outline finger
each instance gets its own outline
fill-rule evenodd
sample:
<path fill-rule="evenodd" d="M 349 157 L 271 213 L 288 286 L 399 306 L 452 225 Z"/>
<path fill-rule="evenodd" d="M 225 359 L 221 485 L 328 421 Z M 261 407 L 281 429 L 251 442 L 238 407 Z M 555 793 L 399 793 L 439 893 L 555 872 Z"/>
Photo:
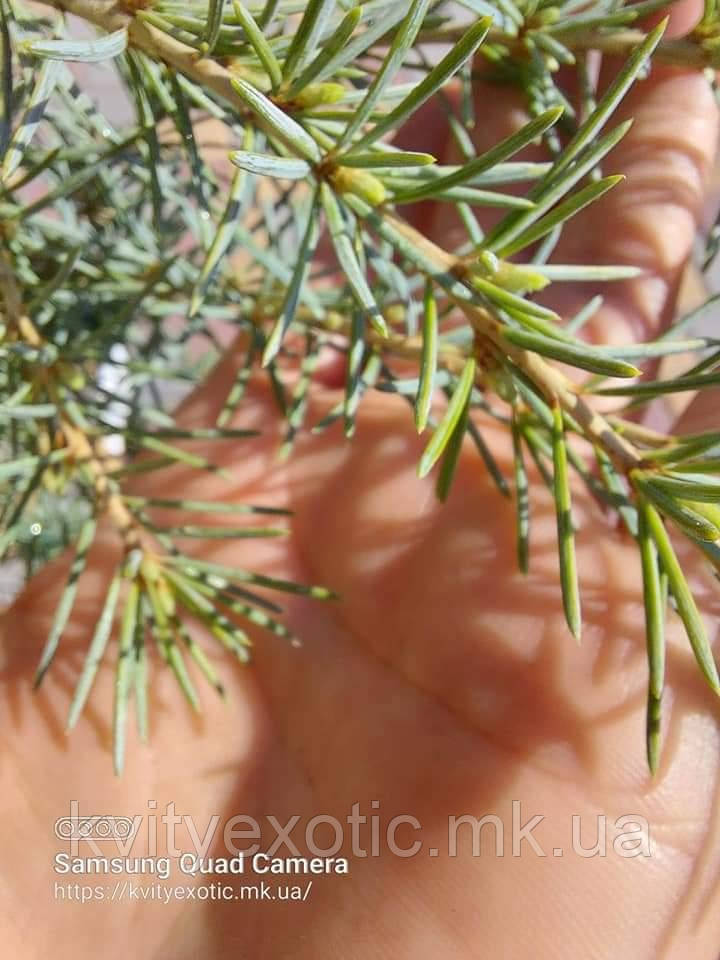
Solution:
<path fill-rule="evenodd" d="M 647 18 L 643 25 L 649 30 L 664 18 L 668 16 L 668 23 L 663 39 L 670 39 L 684 36 L 692 30 L 702 17 L 704 10 L 704 0 L 676 0 L 665 9 Z"/>
<path fill-rule="evenodd" d="M 715 99 L 705 77 L 699 71 L 671 68 L 655 63 L 648 79 L 636 81 L 614 115 L 612 126 L 631 118 L 634 125 L 603 163 L 603 172 L 624 174 L 623 182 L 568 223 L 552 259 L 557 262 L 599 264 L 626 264 L 642 268 L 642 277 L 623 282 L 562 289 L 555 303 L 566 315 L 572 315 L 588 300 L 600 292 L 606 302 L 586 326 L 585 335 L 593 341 L 612 344 L 652 338 L 671 322 L 682 273 L 689 256 L 706 195 L 707 180 L 717 148 L 718 113 Z M 669 19 L 664 39 L 685 35 L 696 23 L 704 11 L 700 0 L 684 0 L 649 19 L 647 29 L 667 14 Z M 618 57 L 604 57 L 598 81 L 598 96 L 602 95 L 623 65 Z"/>
<path fill-rule="evenodd" d="M 517 87 L 493 82 L 485 78 L 485 69 L 478 69 L 473 75 L 476 122 L 467 132 L 477 153 L 482 154 L 513 134 L 529 120 L 524 92 Z M 460 115 L 461 92 L 458 83 L 451 83 L 443 92 L 443 96 L 435 98 L 421 111 L 417 113 L 399 134 L 398 143 L 405 149 L 432 152 L 441 164 L 456 165 L 466 162 L 466 157 L 448 125 L 448 114 Z M 467 242 L 468 234 L 454 204 L 447 202 L 424 201 L 400 208 L 400 213 L 435 242 L 449 250 Z M 486 206 L 475 206 L 472 211 L 481 229 L 487 232 L 505 215 L 504 209 Z M 512 160 L 547 161 L 547 153 L 542 146 L 530 146 L 515 156 Z M 523 196 L 528 192 L 528 184 L 511 183 L 496 189 L 505 194 Z"/>
<path fill-rule="evenodd" d="M 704 689 L 676 621 L 671 623 L 667 699 L 666 765 L 655 788 L 649 785 L 642 742 L 646 677 L 640 576 L 635 548 L 610 531 L 582 491 L 576 491 L 575 505 L 586 624 L 583 647 L 574 646 L 563 623 L 555 556 L 553 506 L 543 494 L 533 499 L 531 575 L 525 579 L 515 570 L 512 511 L 481 474 L 476 452 L 466 449 L 449 503 L 437 505 L 430 484 L 419 484 L 414 475 L 418 446 L 408 440 L 403 406 L 377 398 L 364 407 L 353 446 L 343 449 L 329 438 L 307 442 L 298 461 L 297 530 L 306 559 L 318 577 L 330 577 L 343 596 L 342 618 L 358 643 L 450 712 L 475 738 L 471 762 L 481 772 L 473 807 L 493 815 L 518 800 L 557 823 L 574 813 L 582 819 L 589 810 L 644 809 L 659 846 L 648 871 L 597 861 L 600 871 L 566 856 L 547 870 L 531 852 L 515 873 L 510 863 L 494 861 L 483 877 L 494 907 L 482 920 L 491 954 L 524 956 L 522 934 L 495 920 L 522 897 L 528 929 L 536 931 L 532 955 L 548 956 L 561 901 L 579 924 L 563 928 L 568 956 L 584 953 L 580 939 L 602 937 L 608 955 L 713 958 L 718 928 L 708 901 L 718 849 L 702 849 L 716 819 L 711 807 L 718 774 L 716 756 L 704 768 L 712 787 L 699 806 L 693 765 L 701 761 L 703 736 L 717 737 L 712 698 Z M 671 898 L 653 900 L 660 919 L 654 933 L 629 917 L 639 903 L 673 889 Z M 505 470 L 509 468 L 506 444 L 490 431 L 493 450 Z M 692 733 L 683 717 L 701 712 L 704 734 Z M 698 864 L 697 876 L 677 859 L 678 852 Z M 615 918 L 620 901 L 630 912 L 618 927 Z M 443 890 L 441 862 L 437 862 L 435 890 Z M 468 919 L 461 900 L 456 915 L 461 926 Z M 656 947 L 671 928 L 672 946 Z M 631 899 L 624 896 L 625 884 L 637 884 Z M 499 751 L 490 757 L 484 748 L 489 741 Z M 309 475 L 316 479 L 308 489 L 300 482 Z M 609 910 L 593 911 L 600 897 Z M 683 832 L 680 821 L 698 831 Z M 701 922 L 693 922 L 703 901 Z"/>
<path fill-rule="evenodd" d="M 672 645 L 669 695 L 672 759 L 656 789 L 649 792 L 641 742 L 645 674 L 638 570 L 625 543 L 608 531 L 585 496 L 576 497 L 583 528 L 580 558 L 589 595 L 585 644 L 578 649 L 564 629 L 558 592 L 551 501 L 541 500 L 534 515 L 537 556 L 530 580 L 516 574 L 511 534 L 512 511 L 480 475 L 475 451 L 464 450 L 456 489 L 445 508 L 436 504 L 431 485 L 414 477 L 420 440 L 409 438 L 406 406 L 395 398 L 372 396 L 361 410 L 356 439 L 348 446 L 331 434 L 302 440 L 288 478 L 288 501 L 295 509 L 294 569 L 287 555 L 259 558 L 263 570 L 324 579 L 346 595 L 337 609 L 304 601 L 290 606 L 290 620 L 306 641 L 302 657 L 258 637 L 256 664 L 232 693 L 254 707 L 209 719 L 219 732 L 209 753 L 211 765 L 190 765 L 200 737 L 189 738 L 174 717 L 182 703 L 169 700 L 153 731 L 153 775 L 162 782 L 180 761 L 205 785 L 212 769 L 234 770 L 238 729 L 245 749 L 250 723 L 254 750 L 269 750 L 282 766 L 282 792 L 266 792 L 264 813 L 345 818 L 355 802 L 379 801 L 384 809 L 414 815 L 441 848 L 448 813 L 495 816 L 507 836 L 503 856 L 470 854 L 402 859 L 383 849 L 379 857 L 354 864 L 350 878 L 320 887 L 307 911 L 289 913 L 284 923 L 251 908 L 242 916 L 269 956 L 285 956 L 302 941 L 301 959 L 328 957 L 328 922 L 338 923 L 337 938 L 359 926 L 367 928 L 366 956 L 380 955 L 390 928 L 404 945 L 423 935 L 416 955 L 465 958 L 480 935 L 488 955 L 577 957 L 599 942 L 606 954 L 653 960 L 660 955 L 712 960 L 718 933 L 716 897 L 711 881 L 717 846 L 710 833 L 717 774 L 717 733 L 708 701 L 684 645 Z M 543 859 L 527 843 L 515 854 L 513 804 L 519 801 L 527 816 L 544 815 L 546 827 L 540 838 L 548 853 L 566 846 L 572 815 L 595 828 L 598 811 L 611 820 L 638 812 L 652 825 L 655 857 L 630 863 L 615 852 L 591 862 L 577 854 Z M 24 726 L 12 742 L 25 783 L 68 760 L 57 744 L 23 758 Z M 204 554 L 221 562 L 257 566 L 256 545 L 222 544 Z M 271 461 L 266 456 L 238 496 L 260 496 L 272 479 Z M 255 809 L 257 780 L 232 792 L 241 810 Z M 26 599 L 24 650 L 41 638 Z M 272 402 L 257 395 L 257 422 L 272 426 Z M 205 498 L 224 495 L 218 477 L 203 478 Z M 414 911 L 397 912 L 397 891 L 411 892 Z M 196 797 L 190 812 L 204 821 L 214 808 Z M 247 476 L 235 450 L 226 449 L 224 464 Z M 208 388 L 202 400 L 204 414 L 214 411 L 220 399 Z M 254 704 L 270 711 L 272 722 L 259 730 Z M 506 923 L 521 899 L 524 927 Z M 88 733 L 84 764 L 100 750 Z M 507 449 L 494 437 L 496 454 L 507 469 Z M 84 595 L 97 608 L 97 588 Z M 146 804 L 141 790 L 130 798 Z"/>
<path fill-rule="evenodd" d="M 469 132 L 475 150 L 479 153 L 485 152 L 516 131 L 527 122 L 526 99 L 522 91 L 515 87 L 489 82 L 479 71 L 474 74 L 474 97 L 477 120 Z M 432 152 L 440 164 L 462 164 L 465 158 L 448 125 L 448 114 L 459 115 L 461 93 L 458 83 L 451 83 L 445 89 L 442 96 L 434 97 L 422 110 L 417 112 L 399 133 L 397 142 L 403 149 Z M 453 204 L 424 201 L 401 208 L 400 212 L 432 239 L 447 249 L 452 249 L 468 238 Z M 503 215 L 503 211 L 488 207 L 482 208 L 476 207 L 474 212 L 482 229 L 488 231 Z M 541 148 L 531 147 L 517 157 L 526 160 L 545 160 L 546 156 Z M 511 185 L 501 187 L 502 192 L 521 195 L 527 192 L 527 184 Z"/>
<path fill-rule="evenodd" d="M 330 438 L 308 441 L 298 453 L 296 505 L 302 551 L 317 578 L 330 577 L 343 596 L 342 617 L 356 642 L 453 715 L 474 738 L 472 767 L 482 771 L 473 795 L 469 779 L 451 802 L 463 811 L 462 798 L 484 813 L 499 813 L 510 830 L 507 809 L 518 799 L 558 824 L 573 812 L 582 818 L 589 809 L 619 810 L 618 797 L 635 810 L 644 808 L 660 843 L 655 866 L 662 862 L 669 872 L 663 880 L 651 870 L 641 876 L 605 862 L 601 874 L 569 858 L 546 872 L 532 853 L 513 864 L 494 860 L 478 882 L 491 891 L 492 907 L 481 918 L 493 955 L 522 955 L 522 934 L 493 919 L 515 903 L 520 889 L 528 910 L 527 928 L 544 931 L 534 945 L 535 956 L 546 955 L 558 917 L 556 903 L 565 901 L 584 933 L 637 958 L 659 954 L 639 919 L 617 928 L 611 915 L 627 884 L 635 883 L 641 900 L 674 890 L 669 900 L 653 900 L 664 929 L 676 923 L 675 955 L 712 956 L 716 933 L 710 910 L 695 930 L 690 917 L 707 892 L 708 872 L 694 884 L 671 852 L 672 847 L 700 863 L 704 832 L 710 829 L 709 801 L 681 788 L 703 749 L 682 721 L 687 712 L 702 711 L 705 734 L 715 737 L 711 697 L 706 694 L 676 624 L 671 625 L 672 664 L 668 692 L 672 768 L 666 768 L 664 785 L 650 791 L 641 746 L 646 678 L 639 573 L 635 551 L 612 534 L 580 492 L 576 501 L 582 526 L 580 559 L 588 625 L 582 649 L 575 648 L 564 627 L 557 583 L 552 505 L 547 497 L 534 501 L 532 577 L 523 579 L 515 570 L 511 511 L 480 473 L 476 452 L 465 450 L 456 487 L 445 507 L 436 503 L 431 484 L 419 484 L 414 475 L 419 444 L 407 439 L 407 416 L 401 403 L 373 397 L 363 411 L 353 445 L 343 448 Z M 434 863 L 435 890 L 443 891 L 446 877 L 457 894 L 459 870 L 446 876 L 443 863 Z M 491 432 L 492 448 L 505 469 L 509 467 L 505 445 Z M 458 902 L 457 919 L 464 932 L 470 913 L 469 898 Z M 572 931 L 566 931 L 568 955 L 583 953 Z M 698 828 L 692 837 L 672 825 L 682 821 Z M 609 913 L 592 911 L 598 897 L 607 898 Z M 716 758 L 705 768 L 710 782 L 717 783 Z M 672 810 L 657 805 L 672 794 Z M 675 913 L 673 895 L 683 904 Z M 717 847 L 708 857 L 716 864 Z"/>
<path fill-rule="evenodd" d="M 694 398 L 676 422 L 672 432 L 678 434 L 697 433 L 705 431 L 718 431 L 720 427 L 720 388 L 704 390 Z"/>
<path fill-rule="evenodd" d="M 718 111 L 710 86 L 700 72 L 655 66 L 649 79 L 637 81 L 610 122 L 612 126 L 633 117 L 633 127 L 602 165 L 605 173 L 623 173 L 627 179 L 597 202 L 568 222 L 552 259 L 557 263 L 600 265 L 609 264 L 640 266 L 644 275 L 631 281 L 595 284 L 558 284 L 549 290 L 545 302 L 570 318 L 597 293 L 606 297 L 604 306 L 586 326 L 585 336 L 594 341 L 612 344 L 651 337 L 670 322 L 681 274 L 688 257 L 705 196 L 707 179 L 717 147 Z M 471 132 L 478 151 L 486 150 L 527 121 L 523 91 L 478 80 L 475 105 L 481 120 Z M 439 243 L 451 246 L 467 238 L 451 205 L 425 205 L 413 212 Z M 679 36 L 696 22 L 701 7 L 697 0 L 672 5 L 668 36 Z M 439 104 L 427 116 L 427 128 L 437 142 L 447 110 Z M 610 60 L 605 62 L 598 86 L 601 94 L 620 68 L 622 61 Z M 424 126 L 419 119 L 412 131 L 412 148 L 423 149 Z M 448 136 L 444 162 L 460 162 L 461 155 Z M 498 220 L 498 211 L 476 211 L 484 229 Z M 457 89 L 450 98 L 457 102 Z M 540 158 L 536 148 L 533 159 Z"/>
<path fill-rule="evenodd" d="M 640 267 L 644 273 L 634 280 L 564 290 L 555 305 L 569 316 L 592 296 L 602 293 L 606 303 L 586 327 L 590 340 L 612 344 L 652 338 L 671 322 L 679 281 L 691 250 L 717 142 L 718 115 L 714 97 L 705 77 L 693 71 L 660 70 L 630 93 L 617 114 L 617 122 L 633 116 L 633 127 L 604 164 L 606 172 L 622 172 L 626 179 L 598 203 L 573 220 L 566 227 L 553 259 L 558 262 L 595 264 L 626 264 Z"/>

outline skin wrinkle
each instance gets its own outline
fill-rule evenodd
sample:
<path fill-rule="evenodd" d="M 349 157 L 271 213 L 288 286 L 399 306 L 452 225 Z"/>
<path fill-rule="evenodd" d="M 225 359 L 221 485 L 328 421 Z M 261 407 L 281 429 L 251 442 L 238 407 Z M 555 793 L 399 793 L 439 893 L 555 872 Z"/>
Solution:
<path fill-rule="evenodd" d="M 387 659 L 379 649 L 371 649 L 370 653 L 383 668 L 400 677 L 413 691 L 417 691 L 426 697 L 442 711 L 448 713 L 470 737 L 475 738 L 490 745 L 499 752 L 515 757 L 522 753 L 519 747 L 508 742 L 493 731 L 475 723 L 467 713 L 441 695 L 430 686 L 421 682 L 406 659 Z M 367 647 L 367 642 L 358 631 L 356 626 L 344 616 L 341 607 L 336 614 L 337 622 L 342 625 L 353 639 L 358 649 L 364 651 Z M 549 770 L 537 764 L 534 769 L 550 778 L 557 779 L 557 771 Z M 310 567 L 310 573 L 315 574 L 314 570 Z"/>
<path fill-rule="evenodd" d="M 589 232 L 585 243 L 576 253 L 576 262 L 593 262 L 599 247 L 616 262 L 636 264 L 653 273 L 665 274 L 683 265 L 687 250 L 695 234 L 697 212 L 701 196 L 700 171 L 686 156 L 666 149 L 661 155 L 666 173 L 660 173 L 654 162 L 647 161 L 647 171 L 642 170 L 642 162 L 634 167 L 635 173 L 619 188 L 613 212 L 612 231 L 609 237 Z M 688 175 L 688 169 L 694 173 L 695 185 Z M 651 205 L 654 214 L 648 219 L 648 209 Z M 601 228 L 602 220 L 597 216 L 597 227 Z"/>
<path fill-rule="evenodd" d="M 470 739 L 489 745 L 500 754 L 505 754 L 516 759 L 523 754 L 521 749 L 506 741 L 492 731 L 474 724 L 466 713 L 440 695 L 430 687 L 421 685 L 403 663 L 385 659 L 380 651 L 371 649 L 370 654 L 384 670 L 400 678 L 413 692 L 418 692 L 443 713 L 449 715 L 453 722 L 457 723 Z M 343 626 L 359 651 L 367 650 L 367 642 L 351 621 L 347 621 L 340 610 L 336 616 L 339 624 Z M 557 778 L 557 773 L 537 765 L 535 769 L 546 777 L 553 780 Z"/>
<path fill-rule="evenodd" d="M 714 858 L 715 867 L 713 872 L 716 878 L 720 873 L 720 859 L 717 854 L 717 842 L 713 853 L 712 838 L 718 839 L 720 824 L 717 817 L 713 818 L 712 810 L 720 801 L 720 779 L 716 772 L 714 788 L 709 794 L 710 810 L 705 822 L 705 830 L 700 839 L 693 869 L 693 875 L 696 888 L 693 897 L 692 883 L 688 883 L 679 902 L 674 915 L 666 926 L 666 940 L 671 940 L 674 925 L 676 930 L 680 928 L 683 916 L 691 918 L 695 929 L 699 927 L 703 918 L 712 908 L 712 894 L 717 890 L 717 884 L 707 884 L 704 896 L 701 889 L 702 883 L 696 878 L 701 877 L 704 867 L 706 873 Z"/>

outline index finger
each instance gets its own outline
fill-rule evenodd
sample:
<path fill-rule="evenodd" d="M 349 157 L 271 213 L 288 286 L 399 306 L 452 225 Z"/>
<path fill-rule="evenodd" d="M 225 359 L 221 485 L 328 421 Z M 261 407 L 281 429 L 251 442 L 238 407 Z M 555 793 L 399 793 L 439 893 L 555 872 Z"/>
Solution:
<path fill-rule="evenodd" d="M 707 179 L 717 150 L 718 114 L 715 98 L 706 77 L 699 71 L 655 63 L 650 76 L 633 87 L 614 116 L 614 124 L 632 118 L 633 126 L 605 161 L 606 173 L 621 173 L 627 178 L 597 204 L 589 207 L 567 225 L 553 257 L 558 263 L 629 264 L 643 269 L 641 277 L 611 284 L 562 289 L 554 306 L 570 316 L 589 298 L 601 292 L 605 304 L 586 326 L 585 335 L 594 342 L 613 344 L 653 338 L 671 323 L 680 281 L 691 250 L 706 196 Z M 672 5 L 666 37 L 676 37 L 688 31 L 697 21 L 703 6 L 694 0 Z M 602 91 L 619 68 L 618 58 L 611 58 L 601 69 L 599 87 Z"/>
<path fill-rule="evenodd" d="M 691 250 L 698 218 L 705 200 L 707 178 L 717 146 L 718 110 L 709 83 L 699 70 L 680 69 L 654 62 L 651 75 L 635 84 L 611 119 L 612 128 L 632 117 L 633 127 L 603 162 L 603 173 L 622 173 L 626 180 L 567 222 L 551 261 L 556 263 L 591 265 L 613 264 L 638 266 L 644 271 L 641 277 L 619 282 L 556 284 L 547 290 L 544 301 L 568 318 L 599 293 L 606 299 L 603 306 L 584 328 L 584 336 L 595 342 L 611 344 L 651 338 L 671 321 L 681 274 Z M 471 131 L 476 151 L 484 152 L 528 122 L 525 92 L 519 86 L 499 85 L 484 77 L 477 82 L 475 93 L 476 125 Z M 439 104 L 426 110 L 403 134 L 403 147 L 433 150 L 445 162 L 461 162 L 448 131 L 447 106 Z M 445 246 L 467 239 L 456 213 L 449 205 L 425 205 L 415 212 L 417 224 Z M 697 0 L 672 4 L 665 38 L 675 38 L 687 32 L 699 19 L 702 4 Z M 617 74 L 625 58 L 607 57 L 599 74 L 596 97 L 600 97 Z M 571 102 L 579 101 L 579 89 L 570 66 L 554 76 Z M 475 212 L 484 230 L 493 224 L 500 212 L 480 209 Z M 519 159 L 548 160 L 547 151 L 533 147 Z M 516 192 L 527 193 L 526 184 Z"/>

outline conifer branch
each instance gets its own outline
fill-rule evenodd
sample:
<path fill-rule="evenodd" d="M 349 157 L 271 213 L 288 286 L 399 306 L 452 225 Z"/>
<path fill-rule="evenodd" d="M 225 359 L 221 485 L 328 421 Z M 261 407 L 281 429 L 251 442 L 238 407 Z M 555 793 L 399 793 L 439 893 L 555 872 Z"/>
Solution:
<path fill-rule="evenodd" d="M 417 473 L 436 471 L 439 500 L 450 494 L 464 437 L 473 443 L 503 497 L 512 492 L 472 413 L 480 408 L 512 432 L 519 567 L 528 570 L 532 538 L 527 453 L 555 498 L 560 582 L 568 628 L 579 639 L 583 620 L 572 514 L 573 471 L 603 507 L 615 509 L 638 548 L 643 574 L 649 665 L 647 756 L 652 771 L 659 763 L 666 593 L 670 594 L 704 678 L 716 693 L 720 688 L 704 625 L 665 528 L 679 530 L 720 572 L 720 431 L 687 436 L 657 433 L 632 421 L 631 410 L 672 391 L 711 388 L 719 382 L 720 342 L 710 337 L 679 338 L 698 318 L 690 314 L 653 342 L 611 347 L 589 345 L 580 335 L 601 301 L 595 297 L 573 318 L 563 318 L 534 297 L 550 283 L 628 280 L 640 274 L 632 265 L 557 264 L 550 257 L 566 223 L 620 182 L 601 167 L 631 124 L 611 124 L 618 103 L 654 60 L 705 68 L 716 65 L 719 33 L 715 0 L 689 38 L 665 41 L 663 23 L 646 34 L 636 26 L 659 5 L 653 0 L 620 6 L 499 2 L 493 16 L 459 21 L 433 0 L 339 11 L 323 0 L 308 4 L 292 33 L 283 29 L 283 1 L 254 12 L 241 2 L 187 8 L 159 1 L 53 0 L 48 7 L 94 24 L 100 36 L 82 41 L 63 36 L 62 17 L 6 24 L 0 211 L 2 216 L 0 353 L 7 366 L 0 373 L 0 477 L 18 481 L 0 500 L 0 557 L 23 554 L 26 520 L 44 497 L 74 492 L 83 509 L 52 547 L 75 546 L 74 559 L 36 675 L 39 683 L 58 650 L 100 519 L 107 514 L 123 546 L 71 705 L 68 727 L 76 724 L 115 625 L 120 622 L 113 719 L 115 767 L 122 769 L 128 704 L 135 695 L 139 726 L 147 727 L 148 640 L 152 640 L 193 710 L 201 708 L 186 656 L 221 696 L 224 685 L 184 623 L 192 617 L 240 663 L 249 660 L 248 624 L 297 644 L 265 590 L 329 599 L 332 591 L 194 559 L 183 551 L 182 541 L 283 535 L 283 527 L 235 524 L 234 516 L 283 513 L 270 507 L 139 496 L 124 489 L 128 476 L 181 464 L 189 470 L 222 471 L 185 445 L 186 440 L 242 440 L 253 432 L 230 427 L 253 369 L 264 370 L 284 421 L 284 457 L 304 424 L 319 352 L 328 344 L 348 357 L 344 397 L 313 430 L 341 419 L 349 438 L 364 394 L 378 388 L 407 399 L 409 420 L 429 437 Z M 214 425 L 186 430 L 177 424 L 158 384 L 164 379 L 195 384 L 223 351 L 212 330 L 217 319 L 247 332 L 249 348 Z M 474 61 L 481 57 L 487 74 L 514 83 L 525 93 L 530 121 L 480 155 L 472 144 Z M 397 149 L 391 134 L 452 81 L 462 89 L 459 111 L 447 110 L 448 128 L 465 160 L 439 164 L 429 151 Z M 118 133 L 79 88 L 65 61 L 93 62 L 115 57 L 136 111 L 135 125 Z M 454 249 L 445 249 L 403 218 L 403 208 L 423 200 L 455 207 L 466 236 Z M 193 124 L 197 116 L 216 118 L 233 133 L 230 186 L 206 161 Z M 596 90 L 583 57 L 591 49 L 627 58 L 606 91 Z M 698 355 L 682 376 L 639 380 L 645 362 L 692 351 Z M 563 88 L 562 66 L 577 63 L 584 102 L 577 112 Z M 597 395 L 627 397 L 625 410 L 608 417 L 598 412 Z M 502 213 L 486 235 L 474 211 L 487 205 Z M 193 336 L 206 339 L 203 362 L 188 361 L 186 346 Z M 528 163 L 520 151 L 540 142 L 546 156 Z M 237 248 L 246 260 L 241 277 L 226 264 Z M 420 71 L 421 80 L 396 82 L 401 66 Z M 21 188 L 36 181 L 43 189 L 28 203 Z M 440 59 L 427 57 L 428 46 L 450 44 Z M 185 316 L 181 332 L 167 330 L 165 320 Z M 718 247 L 716 227 L 708 240 L 707 264 Z M 120 441 L 122 454 L 108 456 L 108 440 Z M 283 378 L 286 363 L 298 372 L 292 385 Z M 557 364 L 577 370 L 572 379 Z"/>

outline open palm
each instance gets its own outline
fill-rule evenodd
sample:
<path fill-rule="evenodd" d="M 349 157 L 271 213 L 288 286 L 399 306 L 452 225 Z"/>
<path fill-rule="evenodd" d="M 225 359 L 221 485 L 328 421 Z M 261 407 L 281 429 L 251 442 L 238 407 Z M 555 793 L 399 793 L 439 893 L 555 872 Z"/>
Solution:
<path fill-rule="evenodd" d="M 61 654 L 38 694 L 29 687 L 68 562 L 55 563 L 32 582 L 2 622 L 3 676 L 0 769 L 5 820 L 2 827 L 2 938 L 8 957 L 105 957 L 242 958 L 486 957 L 715 958 L 720 943 L 717 704 L 704 686 L 677 623 L 670 628 L 664 765 L 653 783 L 647 774 L 643 746 L 646 672 L 640 572 L 636 548 L 611 526 L 580 487 L 575 492 L 585 629 L 581 648 L 568 635 L 559 598 L 553 504 L 540 485 L 534 488 L 531 569 L 527 577 L 516 570 L 512 504 L 498 496 L 474 451 L 465 449 L 449 502 L 441 507 L 414 471 L 423 441 L 415 437 L 407 404 L 395 397 L 372 393 L 363 403 L 354 440 L 345 444 L 334 431 L 301 438 L 289 464 L 276 460 L 279 426 L 272 401 L 258 383 L 237 424 L 261 429 L 259 440 L 212 447 L 211 457 L 231 470 L 235 484 L 178 467 L 142 484 L 147 492 L 263 503 L 291 508 L 293 532 L 287 540 L 205 546 L 204 558 L 334 587 L 342 599 L 323 604 L 298 598 L 287 605 L 288 622 L 305 643 L 298 650 L 258 630 L 253 668 L 243 669 L 217 658 L 229 694 L 225 704 L 206 694 L 201 720 L 189 714 L 167 669 L 154 665 L 151 744 L 131 743 L 124 777 L 110 776 L 106 704 L 112 699 L 112 666 L 102 667 L 87 711 L 70 740 L 62 733 L 68 700 L 117 546 L 110 533 L 97 544 Z M 648 335 L 667 320 L 703 196 L 703 180 L 715 148 L 716 112 L 703 78 L 683 72 L 659 72 L 639 87 L 623 110 L 637 121 L 609 164 L 629 178 L 602 206 L 574 222 L 559 260 L 641 263 L 647 275 L 615 288 L 591 335 L 614 340 Z M 349 875 L 266 877 L 272 892 L 295 882 L 309 893 L 303 902 L 108 899 L 117 878 L 61 876 L 52 869 L 55 853 L 68 848 L 53 834 L 54 821 L 70 813 L 75 800 L 82 814 L 143 815 L 133 855 L 164 854 L 167 835 L 159 819 L 171 801 L 203 837 L 213 815 L 220 819 L 208 856 L 228 856 L 222 826 L 240 813 L 259 823 L 263 850 L 278 838 L 275 826 L 299 818 L 290 836 L 301 855 L 308 855 L 307 838 L 328 849 L 336 838 L 329 817 L 342 824 Z M 186 424 L 205 424 L 218 410 L 238 361 L 232 354 L 183 409 Z M 495 139 L 513 121 L 510 105 L 494 90 L 481 136 Z M 105 901 L 71 902 L 55 888 L 69 882 L 107 886 Z M 647 824 L 650 851 L 615 844 L 616 833 L 632 820 Z M 684 558 L 710 618 L 720 618 L 704 573 L 689 554 Z M 459 827 L 453 851 L 451 817 L 490 817 L 473 856 L 470 826 Z M 337 400 L 337 390 L 318 384 L 309 417 L 317 419 Z M 504 432 L 482 423 L 496 457 L 507 466 L 511 458 Z M 217 878 L 174 872 L 165 885 L 206 886 Z M 598 816 L 607 826 L 606 850 L 582 856 L 598 839 Z M 194 849 L 186 824 L 176 832 L 181 850 Z M 261 880 L 250 873 L 230 878 L 235 889 Z M 367 817 L 354 838 L 347 818 L 353 814 Z M 240 851 L 257 841 L 235 838 Z M 374 847 L 371 817 L 380 825 Z M 439 243 L 446 225 L 434 224 Z M 296 853 L 281 844 L 278 857 Z"/>

